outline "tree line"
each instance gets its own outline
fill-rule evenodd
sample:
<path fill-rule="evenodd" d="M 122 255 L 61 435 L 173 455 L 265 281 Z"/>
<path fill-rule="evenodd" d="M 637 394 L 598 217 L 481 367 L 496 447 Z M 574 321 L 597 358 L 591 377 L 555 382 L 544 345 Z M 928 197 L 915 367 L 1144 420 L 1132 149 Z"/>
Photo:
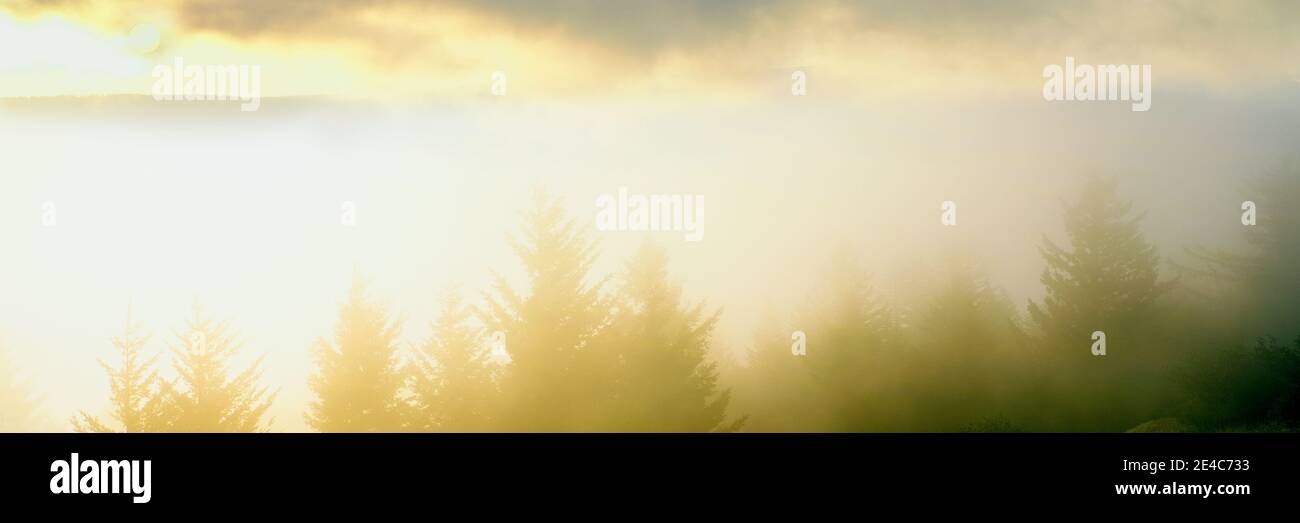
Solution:
<path fill-rule="evenodd" d="M 879 294 L 854 256 L 842 252 L 825 261 L 821 287 L 788 319 L 771 314 L 761 322 L 741 361 L 719 360 L 713 336 L 722 311 L 684 298 L 664 250 L 648 242 L 613 276 L 596 280 L 590 270 L 598 255 L 595 243 L 554 198 L 538 194 L 510 244 L 527 278 L 519 289 L 498 275 L 475 307 L 456 289 L 444 293 L 429 336 L 415 347 L 400 346 L 401 325 L 367 293 L 365 279 L 356 274 L 331 334 L 315 342 L 306 422 L 320 432 L 475 431 L 1156 431 L 1295 430 L 1300 420 L 1300 281 L 1300 207 L 1300 174 L 1281 170 L 1249 187 L 1264 216 L 1245 230 L 1245 250 L 1191 246 L 1173 260 L 1163 260 L 1142 230 L 1141 214 L 1122 198 L 1116 180 L 1093 178 L 1063 210 L 1066 241 L 1041 240 L 1043 297 L 1019 307 L 972 262 L 952 261 L 922 298 L 890 301 Z M 260 359 L 242 368 L 231 365 L 242 344 L 229 323 L 212 319 L 199 305 L 171 341 L 168 356 L 175 378 L 161 377 L 159 356 L 144 353 L 147 338 L 131 320 L 114 340 L 115 364 L 104 363 L 111 409 L 99 416 L 81 412 L 70 421 L 75 430 L 89 432 L 243 432 L 268 430 L 275 391 L 262 384 Z M 38 408 L 0 356 L 0 428 L 15 430 Z M 1103 357 L 1089 351 L 1093 331 L 1104 331 L 1110 348 Z M 792 332 L 805 336 L 806 352 L 792 351 Z"/>

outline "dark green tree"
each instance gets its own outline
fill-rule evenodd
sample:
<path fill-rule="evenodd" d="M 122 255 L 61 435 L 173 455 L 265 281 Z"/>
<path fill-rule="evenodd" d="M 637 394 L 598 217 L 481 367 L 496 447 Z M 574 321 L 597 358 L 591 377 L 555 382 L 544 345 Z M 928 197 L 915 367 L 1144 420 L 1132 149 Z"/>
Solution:
<path fill-rule="evenodd" d="M 1300 336 L 1290 346 L 1269 338 L 1259 339 L 1253 347 L 1240 346 L 1201 353 L 1187 365 L 1180 366 L 1185 403 L 1182 416 L 1197 429 L 1211 431 L 1294 431 L 1300 428 Z"/>
<path fill-rule="evenodd" d="M 1141 216 L 1134 214 L 1130 203 L 1120 200 L 1115 179 L 1092 178 L 1084 185 L 1078 201 L 1065 207 L 1065 229 L 1070 245 L 1061 247 L 1047 239 L 1039 249 L 1047 266 L 1041 277 L 1046 293 L 1041 303 L 1031 301 L 1028 310 L 1040 358 L 1040 373 L 1052 389 L 1039 393 L 1052 400 L 1043 402 L 1043 409 L 1030 417 L 1051 422 L 1035 429 L 1050 430 L 1125 430 L 1152 419 L 1171 402 L 1176 391 L 1169 377 L 1169 362 L 1178 360 L 1177 344 L 1168 339 L 1167 316 L 1159 303 L 1174 283 L 1160 280 L 1159 259 L 1154 246 L 1145 239 L 1140 227 Z M 1092 355 L 1093 333 L 1100 331 L 1105 336 L 1106 356 Z"/>
<path fill-rule="evenodd" d="M 1085 183 L 1079 202 L 1065 205 L 1065 225 L 1069 246 L 1063 247 L 1045 238 L 1039 250 L 1047 265 L 1041 277 L 1046 293 L 1041 304 L 1031 301 L 1029 305 L 1030 320 L 1048 340 L 1087 349 L 1092 331 L 1108 329 L 1118 329 L 1149 318 L 1152 306 L 1172 285 L 1159 279 L 1159 258 L 1153 245 L 1145 239 L 1140 228 L 1141 216 L 1133 216 L 1131 203 L 1119 199 L 1116 180 L 1094 178 Z"/>
<path fill-rule="evenodd" d="M 1245 219 L 1237 230 L 1243 246 L 1231 248 L 1189 247 L 1187 259 L 1177 265 L 1187 283 L 1181 287 L 1200 300 L 1188 301 L 1189 319 L 1184 330 L 1188 333 L 1183 343 L 1193 349 L 1194 354 L 1178 365 L 1185 402 L 1177 413 L 1198 430 L 1295 430 L 1297 421 L 1295 411 L 1296 391 L 1300 389 L 1300 374 L 1295 373 L 1298 349 L 1274 342 L 1274 337 L 1286 339 L 1300 330 L 1295 318 L 1300 317 L 1300 278 L 1295 277 L 1296 266 L 1300 266 L 1300 206 L 1293 205 L 1300 197 L 1300 164 L 1292 164 L 1246 182 L 1240 200 L 1254 204 L 1255 222 L 1252 226 Z"/>

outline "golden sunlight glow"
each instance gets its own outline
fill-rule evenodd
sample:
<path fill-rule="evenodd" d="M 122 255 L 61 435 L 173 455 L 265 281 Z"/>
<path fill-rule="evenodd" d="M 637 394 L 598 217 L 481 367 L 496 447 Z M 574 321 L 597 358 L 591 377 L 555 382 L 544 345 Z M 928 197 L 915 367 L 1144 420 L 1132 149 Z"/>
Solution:
<path fill-rule="evenodd" d="M 132 28 L 127 37 L 127 41 L 132 50 L 140 54 L 147 54 L 152 52 L 158 48 L 161 42 L 161 34 L 158 28 L 150 24 L 139 24 Z"/>
<path fill-rule="evenodd" d="M 0 427 L 22 410 L 23 430 L 230 431 L 723 431 L 1127 430 L 1174 415 L 1170 401 L 1193 397 L 1160 371 L 1192 350 L 1213 354 L 1245 336 L 1294 340 L 1300 229 L 1300 169 L 1293 163 L 1300 126 L 1300 7 L 1292 2 L 861 2 L 842 0 L 711 1 L 235 0 L 15 1 L 0 3 Z M 1085 349 L 1094 324 L 1129 315 L 1142 320 L 1112 328 L 1109 375 Z M 1101 73 L 1078 100 L 1063 71 L 1077 63 L 1110 71 L 1113 98 L 1100 97 Z M 109 391 L 110 379 L 153 391 L 145 408 Z M 230 409 L 197 409 L 188 395 L 217 395 Z M 1197 423 L 1209 425 L 1230 402 L 1213 399 Z M 5 393 L 19 382 L 42 402 Z M 154 355 L 161 379 L 139 371 Z M 1217 384 L 1211 363 L 1201 379 Z"/>
<path fill-rule="evenodd" d="M 1060 62 L 1066 54 L 1109 59 L 1116 49 L 1134 47 L 1141 52 L 1131 59 L 1159 63 L 1156 75 L 1228 87 L 1254 81 L 1287 81 L 1300 67 L 1278 69 L 1272 65 L 1300 50 L 1296 37 L 1283 29 L 1258 31 L 1268 14 L 1216 4 L 1205 6 L 1231 36 L 1188 40 L 1194 16 L 1154 2 L 1128 7 L 1120 19 L 1092 11 L 1072 12 L 1073 29 L 1052 24 L 1053 17 L 992 19 L 979 26 L 950 13 L 921 26 L 925 11 L 886 13 L 837 1 L 803 3 L 697 29 L 666 27 L 660 31 L 683 30 L 686 45 L 647 40 L 646 34 L 620 34 L 603 21 L 569 27 L 548 18 L 519 21 L 464 3 L 430 6 L 409 2 L 361 4 L 344 12 L 325 10 L 297 21 L 280 12 L 250 14 L 239 30 L 222 31 L 178 1 L 75 4 L 76 8 L 15 13 L 0 6 L 0 45 L 21 51 L 0 56 L 0 70 L 19 74 L 0 88 L 1 95 L 148 93 L 148 63 L 168 63 L 171 57 L 187 54 L 187 62 L 262 64 L 273 95 L 329 94 L 341 97 L 383 99 L 460 99 L 484 96 L 495 72 L 506 72 L 513 95 L 525 98 L 563 98 L 604 96 L 746 98 L 769 96 L 771 91 L 754 85 L 779 85 L 794 67 L 812 72 L 816 92 L 851 98 L 905 97 L 928 92 L 961 95 L 977 93 L 1020 93 L 1026 80 L 1038 77 L 1044 64 Z"/>

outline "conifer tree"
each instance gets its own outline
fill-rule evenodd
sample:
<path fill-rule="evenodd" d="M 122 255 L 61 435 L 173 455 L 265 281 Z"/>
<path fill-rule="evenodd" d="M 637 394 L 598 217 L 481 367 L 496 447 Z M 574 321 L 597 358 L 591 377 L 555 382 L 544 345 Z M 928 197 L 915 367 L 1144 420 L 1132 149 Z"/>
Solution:
<path fill-rule="evenodd" d="M 1267 174 L 1251 181 L 1242 195 L 1243 207 L 1247 201 L 1254 205 L 1254 221 L 1243 225 L 1238 229 L 1246 245 L 1245 249 L 1213 249 L 1198 247 L 1188 249 L 1191 263 L 1180 267 L 1193 277 L 1193 283 L 1202 284 L 1201 294 L 1214 312 L 1210 319 L 1220 321 L 1229 320 L 1238 340 L 1267 336 L 1288 339 L 1296 334 L 1296 317 L 1300 316 L 1300 278 L 1295 277 L 1296 267 L 1300 266 L 1300 207 L 1293 203 L 1300 199 L 1300 163 Z"/>
<path fill-rule="evenodd" d="M 1025 382 L 1028 377 L 1027 352 L 1017 311 L 1011 300 L 964 260 L 952 260 L 943 281 L 920 308 L 911 325 L 916 335 L 909 365 L 912 369 L 908 394 L 912 401 L 916 421 L 905 430 L 955 430 L 971 427 L 993 428 L 998 424 L 988 425 L 991 419 L 1010 427 L 1013 420 L 1007 417 L 1019 413 L 1019 405 L 1027 396 Z"/>
<path fill-rule="evenodd" d="M 513 289 L 502 276 L 496 275 L 493 292 L 486 295 L 482 321 L 491 329 L 503 333 L 510 363 L 501 381 L 505 402 L 501 428 L 511 431 L 580 431 L 609 430 L 610 424 L 603 414 L 611 407 L 614 391 L 614 357 L 601 333 L 609 320 L 607 300 L 601 295 L 602 282 L 588 282 L 588 274 L 595 257 L 595 244 L 571 221 L 567 219 L 559 201 L 538 193 L 525 217 L 521 238 L 510 237 L 510 244 L 523 265 L 528 289 L 522 293 Z"/>
<path fill-rule="evenodd" d="M 411 428 L 415 430 L 450 432 L 471 432 L 487 430 L 491 427 L 497 398 L 496 369 L 482 329 L 471 324 L 473 311 L 464 304 L 462 296 L 457 291 L 450 291 L 444 296 L 439 314 L 432 326 L 432 334 L 417 350 L 411 366 L 411 389 L 416 413 Z"/>
<path fill-rule="evenodd" d="M 1241 196 L 1243 224 L 1236 230 L 1246 246 L 1214 249 L 1199 247 L 1187 249 L 1191 259 L 1181 266 L 1185 283 L 1179 287 L 1202 299 L 1192 302 L 1194 317 L 1186 324 L 1184 345 L 1197 352 L 1181 360 L 1178 366 L 1184 401 L 1179 409 L 1180 419 L 1202 430 L 1293 430 L 1300 417 L 1296 391 L 1300 390 L 1300 365 L 1300 338 L 1293 346 L 1280 343 L 1274 339 L 1294 339 L 1298 331 L 1295 318 L 1300 317 L 1300 278 L 1295 277 L 1296 266 L 1300 266 L 1300 207 L 1292 204 L 1300 198 L 1300 164 L 1293 164 L 1248 181 Z M 1248 203 L 1254 205 L 1252 217 Z"/>
<path fill-rule="evenodd" d="M 736 387 L 736 410 L 747 415 L 743 430 L 758 432 L 802 432 L 824 430 L 828 426 L 826 402 L 822 401 L 822 390 L 813 380 L 806 357 L 794 354 L 792 336 L 798 329 L 784 323 L 769 306 L 756 328 L 749 346 L 744 367 L 739 371 Z"/>
<path fill-rule="evenodd" d="M 1014 345 L 1013 339 L 1019 320 L 1016 309 L 1004 292 L 994 286 L 984 277 L 977 274 L 972 267 L 958 263 L 952 267 L 938 290 L 930 298 L 916 319 L 916 325 L 921 332 L 920 344 L 932 350 L 948 352 L 955 350 L 969 349 L 972 353 L 987 354 L 990 349 L 999 349 Z"/>
<path fill-rule="evenodd" d="M 404 429 L 403 419 L 406 414 L 401 395 L 404 379 L 398 352 L 399 326 L 390 320 L 387 311 L 381 306 L 370 301 L 366 294 L 366 284 L 359 272 L 354 274 L 348 301 L 340 306 L 333 343 L 323 338 L 318 340 L 313 348 L 316 371 L 309 379 L 309 385 L 315 396 L 306 415 L 306 422 L 320 432 L 392 432 Z"/>
<path fill-rule="evenodd" d="M 1046 293 L 1041 304 L 1030 301 L 1029 316 L 1045 338 L 1055 343 L 1086 346 L 1092 332 L 1109 328 L 1119 330 L 1147 317 L 1155 301 L 1170 288 L 1171 284 L 1159 280 L 1159 260 L 1154 246 L 1145 239 L 1140 228 L 1141 216 L 1132 216 L 1131 203 L 1119 200 L 1116 180 L 1094 178 L 1085 184 L 1079 202 L 1065 206 L 1065 223 L 1069 246 L 1062 247 L 1045 238 L 1039 250 L 1047 265 L 1041 277 Z"/>
<path fill-rule="evenodd" d="M 266 414 L 276 395 L 258 383 L 261 377 L 261 356 L 238 374 L 230 375 L 231 362 L 240 352 L 243 344 L 232 331 L 228 322 L 211 319 L 196 301 L 185 328 L 177 332 L 175 341 L 171 348 L 174 369 L 178 377 L 176 381 L 163 383 L 163 413 L 166 430 L 174 432 L 258 432 L 267 430 L 270 422 Z"/>
<path fill-rule="evenodd" d="M 786 329 L 776 329 L 777 322 L 771 315 L 761 323 L 751 350 L 741 393 L 741 409 L 748 414 L 747 428 L 758 431 L 804 432 L 886 430 L 893 427 L 891 417 L 899 404 L 902 385 L 900 358 L 904 345 L 896 314 L 874 297 L 866 275 L 846 250 L 840 250 L 830 259 L 820 288 L 801 309 Z"/>
<path fill-rule="evenodd" d="M 1119 199 L 1116 180 L 1093 178 L 1086 183 L 1077 203 L 1065 205 L 1065 223 L 1069 246 L 1065 248 L 1045 239 L 1040 251 L 1047 265 L 1041 277 L 1046 292 L 1041 304 L 1031 301 L 1028 308 L 1045 372 L 1053 389 L 1045 392 L 1055 403 L 1044 402 L 1043 410 L 1032 416 L 1039 420 L 1055 420 L 1056 424 L 1037 428 L 1049 430 L 1125 430 L 1153 418 L 1178 394 L 1169 380 L 1151 379 L 1167 372 L 1171 361 L 1180 361 L 1177 344 L 1169 343 L 1159 300 L 1172 286 L 1172 282 L 1159 280 L 1159 257 L 1140 229 L 1141 216 L 1132 214 L 1131 204 Z M 1104 334 L 1107 354 L 1098 357 L 1092 353 L 1095 331 Z M 1090 401 L 1073 401 L 1086 396 Z"/>
<path fill-rule="evenodd" d="M 720 311 L 706 312 L 703 303 L 684 305 L 680 286 L 669 281 L 667 256 L 663 249 L 647 242 L 627 265 L 619 298 L 620 312 L 616 324 L 615 346 L 619 356 L 619 399 L 613 415 L 620 431 L 704 432 L 718 430 L 734 430 L 740 426 L 736 421 L 724 424 L 731 393 L 719 388 L 717 364 L 709 358 L 712 335 L 720 316 Z"/>
<path fill-rule="evenodd" d="M 1294 431 L 1300 428 L 1300 336 L 1288 345 L 1272 338 L 1257 339 L 1254 346 L 1223 347 L 1197 355 L 1189 364 L 1180 366 L 1178 374 L 1182 387 L 1181 418 L 1197 429 L 1209 431 Z"/>
<path fill-rule="evenodd" d="M 868 278 L 850 253 L 841 249 L 831 258 L 825 282 L 813 301 L 797 316 L 796 324 L 807 337 L 806 363 L 824 398 L 819 399 L 829 411 L 829 425 L 819 429 L 834 431 L 860 431 L 881 430 L 887 427 L 900 401 L 897 396 L 902 393 L 901 357 L 906 351 L 897 315 L 890 307 L 875 298 Z"/>
<path fill-rule="evenodd" d="M 110 340 L 121 358 L 121 366 L 115 368 L 103 361 L 99 361 L 109 379 L 110 417 L 116 421 L 116 427 L 95 416 L 82 412 L 71 420 L 75 431 L 82 432 L 150 432 L 164 429 L 161 409 L 163 398 L 161 392 L 162 381 L 156 368 L 158 355 L 144 355 L 144 347 L 149 339 L 134 321 L 130 307 L 122 334 Z"/>

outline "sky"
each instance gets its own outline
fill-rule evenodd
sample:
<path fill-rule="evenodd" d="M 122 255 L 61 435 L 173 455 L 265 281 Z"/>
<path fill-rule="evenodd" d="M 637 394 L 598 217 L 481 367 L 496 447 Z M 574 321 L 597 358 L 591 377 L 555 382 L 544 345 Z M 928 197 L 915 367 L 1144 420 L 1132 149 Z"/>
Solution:
<path fill-rule="evenodd" d="M 5 96 L 147 92 L 149 77 L 138 74 L 160 58 L 183 56 L 195 63 L 256 63 L 266 68 L 269 95 L 325 94 L 350 97 L 440 99 L 478 96 L 492 72 L 506 71 L 514 80 L 516 96 L 581 99 L 615 96 L 677 96 L 737 99 L 761 95 L 765 79 L 798 67 L 816 77 L 814 92 L 857 98 L 1038 90 L 1020 80 L 1071 54 L 1098 63 L 1159 63 L 1157 75 L 1165 81 L 1184 80 L 1220 89 L 1242 89 L 1299 80 L 1297 28 L 1300 7 L 1289 1 L 1062 2 L 1008 1 L 727 1 L 681 0 L 633 4 L 583 0 L 502 1 L 398 0 L 260 2 L 256 0 L 123 0 L 115 3 L 80 0 L 6 0 L 0 16 L 0 43 L 15 51 L 0 60 Z"/>
<path fill-rule="evenodd" d="M 1060 208 L 1087 175 L 1117 176 L 1162 254 L 1175 258 L 1187 245 L 1233 245 L 1245 179 L 1293 161 L 1300 114 L 1300 6 L 1293 2 L 999 2 L 667 1 L 638 3 L 587 1 L 145 1 L 5 0 L 1 5 L 0 58 L 0 335 L 49 407 L 54 431 L 79 409 L 102 412 L 107 384 L 95 358 L 113 359 L 110 337 L 119 332 L 129 305 L 163 351 L 196 298 L 243 333 L 247 358 L 266 355 L 264 383 L 278 389 L 275 430 L 302 430 L 311 343 L 330 334 L 354 267 L 371 278 L 374 294 L 403 320 L 405 344 L 426 337 L 441 289 L 456 285 L 474 300 L 495 272 L 522 281 L 505 236 L 516 230 L 534 189 L 555 193 L 602 246 L 596 276 L 615 273 L 645 235 L 595 229 L 596 199 L 626 186 L 633 193 L 703 194 L 706 204 L 704 240 L 690 243 L 679 232 L 650 235 L 666 247 L 687 296 L 724 309 L 717 345 L 719 357 L 741 352 L 767 309 L 787 315 L 812 294 L 827 254 L 847 244 L 872 274 L 879 292 L 902 300 L 953 255 L 971 255 L 1019 304 L 1039 296 L 1037 241 L 1061 236 Z M 153 101 L 153 67 L 178 57 L 192 64 L 259 65 L 264 99 L 256 113 L 223 103 Z M 1042 69 L 1069 56 L 1081 63 L 1151 65 L 1152 110 L 1134 113 L 1126 103 L 1045 101 Z M 961 229 L 943 228 L 938 219 L 942 201 L 958 203 Z M 806 96 L 792 95 L 792 73 L 806 74 Z M 355 208 L 356 226 L 340 224 L 341 204 Z M 495 72 L 508 79 L 504 97 L 492 92 Z M 57 226 L 41 222 L 48 202 L 57 210 Z"/>

